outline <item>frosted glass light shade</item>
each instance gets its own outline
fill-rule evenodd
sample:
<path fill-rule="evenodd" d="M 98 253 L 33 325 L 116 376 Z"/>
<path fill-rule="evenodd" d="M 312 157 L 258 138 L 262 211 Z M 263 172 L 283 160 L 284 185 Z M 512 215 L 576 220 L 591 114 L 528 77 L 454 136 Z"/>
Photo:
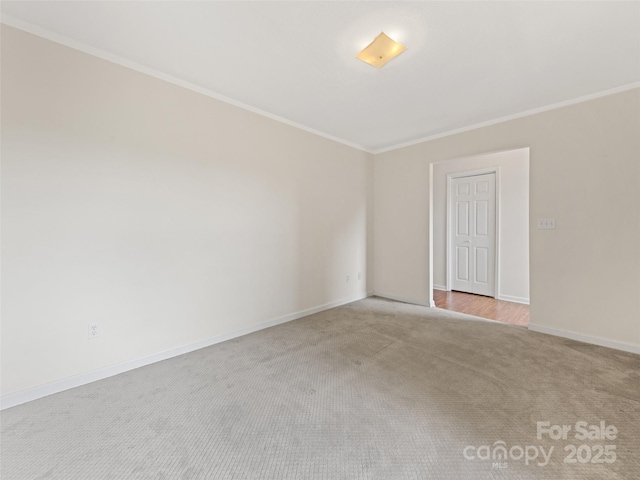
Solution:
<path fill-rule="evenodd" d="M 382 32 L 366 47 L 362 51 L 358 53 L 357 58 L 375 67 L 380 68 L 386 64 L 389 61 L 407 49 L 405 46 L 395 41 Z"/>

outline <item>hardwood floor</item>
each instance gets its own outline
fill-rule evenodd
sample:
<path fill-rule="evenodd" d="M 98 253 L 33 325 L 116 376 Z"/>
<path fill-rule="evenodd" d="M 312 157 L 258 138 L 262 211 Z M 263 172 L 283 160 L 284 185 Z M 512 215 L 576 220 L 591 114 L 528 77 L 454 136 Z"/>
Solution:
<path fill-rule="evenodd" d="M 528 326 L 529 322 L 529 306 L 527 305 L 499 300 L 489 297 L 461 292 L 433 290 L 436 307 L 498 321 L 505 323 L 521 326 Z"/>

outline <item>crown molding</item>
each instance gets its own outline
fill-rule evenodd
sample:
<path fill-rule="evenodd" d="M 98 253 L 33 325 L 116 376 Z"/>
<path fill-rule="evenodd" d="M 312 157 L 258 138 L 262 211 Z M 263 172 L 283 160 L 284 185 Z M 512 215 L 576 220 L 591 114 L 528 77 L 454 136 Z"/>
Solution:
<path fill-rule="evenodd" d="M 349 141 L 326 133 L 244 103 L 209 89 L 162 72 L 103 50 L 46 29 L 3 13 L 0 20 L 1 23 L 65 46 L 102 59 L 121 66 L 184 88 L 270 119 L 353 148 L 371 154 L 371 150 Z"/>
<path fill-rule="evenodd" d="M 336 142 L 370 154 L 376 155 L 461 133 L 533 115 L 619 93 L 640 87 L 640 82 L 636 82 L 567 100 L 509 115 L 408 141 L 381 148 L 369 148 L 326 133 L 269 112 L 259 109 L 206 88 L 140 64 L 122 57 L 94 47 L 6 14 L 2 14 L 0 19 L 1 23 L 110 62 L 187 89 L 301 130 Z"/>
<path fill-rule="evenodd" d="M 564 101 L 506 116 L 444 132 L 437 134 L 405 142 L 391 146 L 372 150 L 373 155 L 379 154 L 445 137 L 501 123 L 572 105 L 580 103 L 638 88 L 640 88 L 640 82 L 635 82 L 625 85 Z"/>

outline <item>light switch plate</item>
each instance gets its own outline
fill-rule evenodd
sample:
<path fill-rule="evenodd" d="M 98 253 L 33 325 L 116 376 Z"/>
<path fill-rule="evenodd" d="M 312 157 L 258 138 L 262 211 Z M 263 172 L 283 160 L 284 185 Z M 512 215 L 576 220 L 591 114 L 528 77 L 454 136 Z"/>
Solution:
<path fill-rule="evenodd" d="M 540 229 L 555 229 L 555 218 L 540 218 L 539 220 L 538 218 L 537 228 Z"/>

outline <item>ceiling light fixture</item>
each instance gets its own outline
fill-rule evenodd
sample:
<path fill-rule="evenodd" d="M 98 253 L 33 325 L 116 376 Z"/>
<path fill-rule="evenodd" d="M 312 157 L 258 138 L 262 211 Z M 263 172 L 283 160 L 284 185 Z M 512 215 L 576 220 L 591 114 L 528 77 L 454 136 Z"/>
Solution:
<path fill-rule="evenodd" d="M 380 68 L 386 64 L 389 61 L 404 51 L 406 47 L 390 38 L 383 31 L 375 39 L 355 57 L 375 67 Z"/>

